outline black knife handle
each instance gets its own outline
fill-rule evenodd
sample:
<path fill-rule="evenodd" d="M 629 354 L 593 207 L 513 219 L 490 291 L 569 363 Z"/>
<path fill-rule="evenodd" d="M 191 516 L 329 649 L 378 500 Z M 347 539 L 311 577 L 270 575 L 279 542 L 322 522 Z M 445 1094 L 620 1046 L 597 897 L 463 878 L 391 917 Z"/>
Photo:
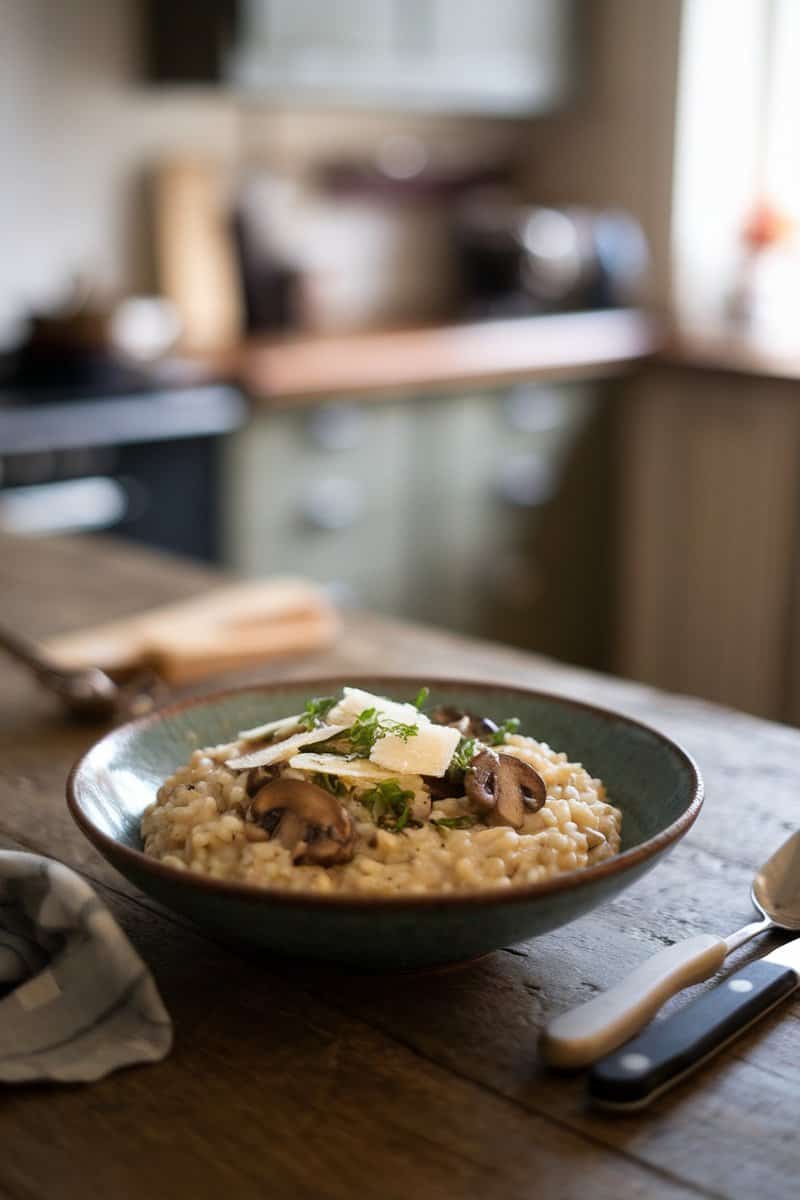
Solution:
<path fill-rule="evenodd" d="M 790 967 L 761 959 L 752 962 L 668 1018 L 653 1023 L 639 1036 L 596 1064 L 589 1074 L 588 1087 L 590 1100 L 601 1107 L 624 1110 L 642 1107 L 697 1067 L 797 988 L 800 978 Z"/>

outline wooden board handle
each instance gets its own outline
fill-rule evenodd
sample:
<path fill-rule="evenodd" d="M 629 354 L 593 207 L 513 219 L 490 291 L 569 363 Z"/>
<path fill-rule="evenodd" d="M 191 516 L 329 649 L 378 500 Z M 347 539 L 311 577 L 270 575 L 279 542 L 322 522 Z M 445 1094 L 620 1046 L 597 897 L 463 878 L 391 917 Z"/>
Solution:
<path fill-rule="evenodd" d="M 65 666 L 98 666 L 113 673 L 124 673 L 144 665 L 153 666 L 168 682 L 179 684 L 288 653 L 309 652 L 331 644 L 339 627 L 336 611 L 318 587 L 301 580 L 288 578 L 230 584 L 182 602 L 155 609 L 84 631 L 53 638 L 44 647 L 55 660 Z"/>

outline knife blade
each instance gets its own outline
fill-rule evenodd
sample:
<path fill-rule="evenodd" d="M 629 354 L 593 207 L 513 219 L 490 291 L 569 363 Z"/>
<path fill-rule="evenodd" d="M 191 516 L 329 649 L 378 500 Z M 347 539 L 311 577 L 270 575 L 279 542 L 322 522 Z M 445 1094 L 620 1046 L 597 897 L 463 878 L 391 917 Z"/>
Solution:
<path fill-rule="evenodd" d="M 644 1107 L 679 1081 L 695 1071 L 745 1030 L 800 987 L 800 937 L 753 961 L 664 1020 L 653 1022 L 642 1034 L 594 1065 L 588 1077 L 588 1095 L 591 1103 L 608 1110 L 626 1112 Z"/>

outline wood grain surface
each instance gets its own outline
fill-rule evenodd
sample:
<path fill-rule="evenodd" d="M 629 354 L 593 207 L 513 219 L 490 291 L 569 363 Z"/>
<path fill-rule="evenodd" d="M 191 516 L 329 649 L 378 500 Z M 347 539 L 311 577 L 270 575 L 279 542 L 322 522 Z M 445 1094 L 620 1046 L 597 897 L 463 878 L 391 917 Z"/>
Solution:
<path fill-rule="evenodd" d="M 638 309 L 555 314 L 404 329 L 333 334 L 293 334 L 251 339 L 231 348 L 193 356 L 194 367 L 218 378 L 220 373 L 240 384 L 257 403 L 282 406 L 339 395 L 377 398 L 384 394 L 507 385 L 522 381 L 616 377 L 653 353 L 661 341 L 658 322 Z"/>
<path fill-rule="evenodd" d="M 800 732 L 712 706 L 578 670 L 516 651 L 363 615 L 352 615 L 337 650 L 269 668 L 270 678 L 379 670 L 492 679 L 560 691 L 628 712 L 678 738 L 697 757 L 709 788 L 706 809 L 691 833 L 663 865 L 608 906 L 562 930 L 459 969 L 392 975 L 357 975 L 228 949 L 144 897 L 103 862 L 73 826 L 62 798 L 66 769 L 102 730 L 65 725 L 56 707 L 14 665 L 0 670 L 0 845 L 42 851 L 79 869 L 95 885 L 152 969 L 177 1026 L 175 1052 L 160 1066 L 129 1069 L 89 1087 L 24 1087 L 0 1091 L 0 1196 L 11 1198 L 164 1197 L 375 1198 L 604 1198 L 753 1197 L 775 1200 L 796 1196 L 800 1165 L 800 1001 L 790 1001 L 644 1114 L 623 1118 L 603 1117 L 585 1108 L 582 1076 L 551 1073 L 537 1059 L 537 1033 L 548 1016 L 596 993 L 659 947 L 703 929 L 726 934 L 750 919 L 749 885 L 754 869 L 800 821 Z M 192 594 L 216 578 L 193 567 L 110 542 L 0 542 L 1 619 L 30 634 L 44 636 Z M 735 954 L 731 967 L 768 950 L 770 938 Z M 235 676 L 244 682 L 265 676 L 262 670 Z"/>

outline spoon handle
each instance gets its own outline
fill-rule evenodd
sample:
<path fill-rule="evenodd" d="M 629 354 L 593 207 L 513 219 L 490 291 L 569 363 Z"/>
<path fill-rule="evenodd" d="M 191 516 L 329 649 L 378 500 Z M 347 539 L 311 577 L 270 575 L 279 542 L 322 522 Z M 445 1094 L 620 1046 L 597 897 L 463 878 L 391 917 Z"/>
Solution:
<path fill-rule="evenodd" d="M 14 658 L 37 673 L 47 671 L 50 665 L 46 661 L 35 644 L 22 636 L 0 625 L 0 649 L 4 650 Z"/>
<path fill-rule="evenodd" d="M 667 999 L 689 985 L 705 980 L 718 971 L 728 952 L 726 940 L 710 934 L 701 934 L 666 948 L 645 961 L 616 986 L 550 1021 L 544 1032 L 540 1048 L 548 1064 L 564 1068 L 582 1067 L 608 1054 L 641 1030 Z"/>

